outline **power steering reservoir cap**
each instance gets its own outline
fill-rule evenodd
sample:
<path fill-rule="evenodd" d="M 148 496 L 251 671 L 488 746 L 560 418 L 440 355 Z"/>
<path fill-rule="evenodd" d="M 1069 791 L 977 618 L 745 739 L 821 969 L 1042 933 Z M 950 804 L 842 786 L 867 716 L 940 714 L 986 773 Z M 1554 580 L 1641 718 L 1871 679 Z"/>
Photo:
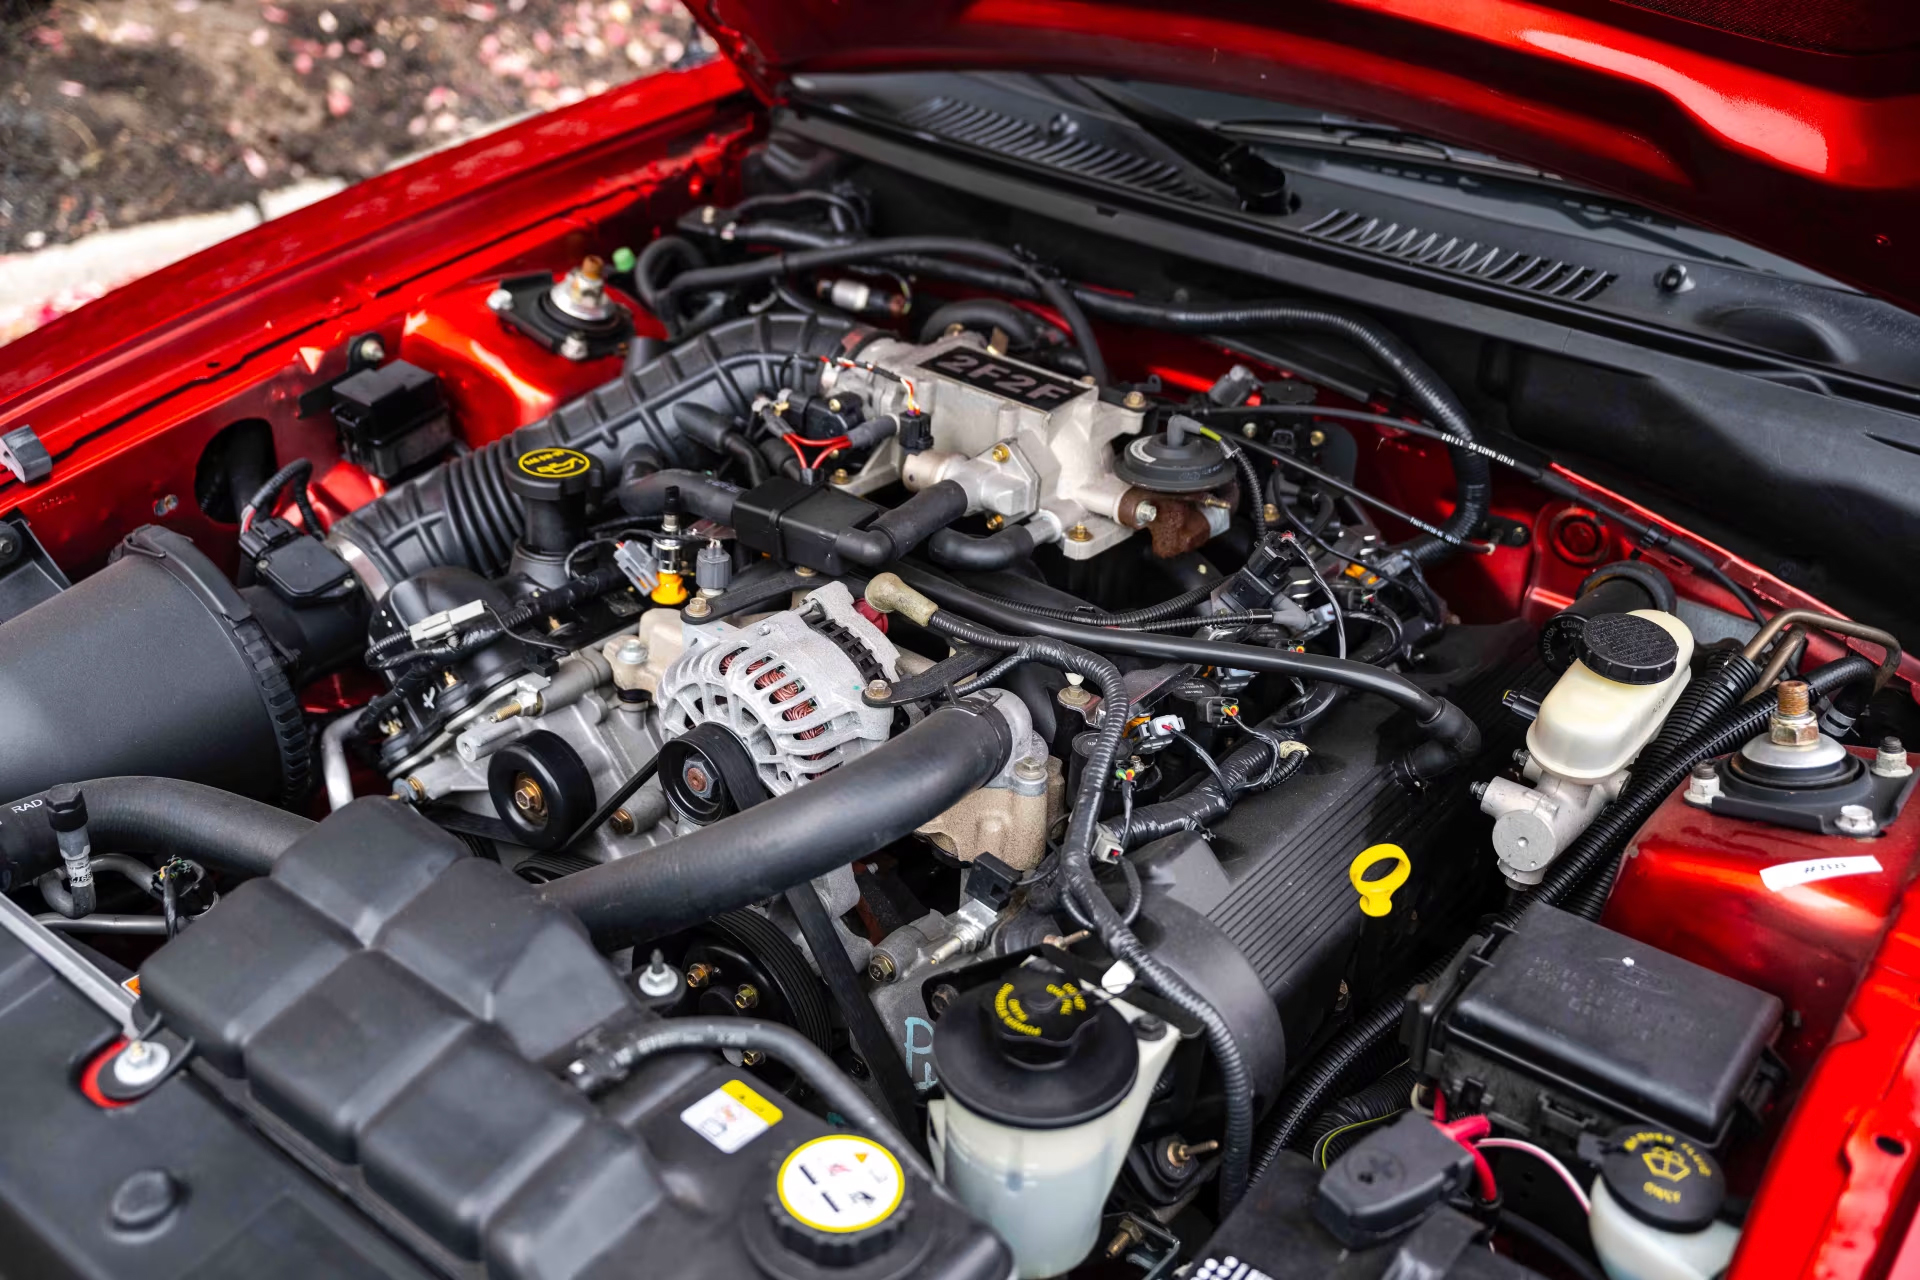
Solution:
<path fill-rule="evenodd" d="M 802 1144 L 779 1162 L 773 1194 L 767 1202 L 775 1237 L 791 1252 L 817 1265 L 850 1268 L 886 1252 L 905 1228 L 913 1213 L 906 1177 L 896 1157 L 880 1143 L 859 1135 L 842 1133 L 819 1137 Z"/>
<path fill-rule="evenodd" d="M 1666 629 L 1650 619 L 1630 614 L 1603 614 L 1589 620 L 1578 640 L 1578 658 L 1590 669 L 1604 678 L 1628 685 L 1652 685 L 1671 677 L 1677 668 L 1679 649 L 1676 640 Z"/>
<path fill-rule="evenodd" d="M 1118 1010 L 1086 992 L 1069 977 L 1047 966 L 1028 965 L 967 991 L 954 1000 L 936 1026 L 933 1047 L 935 1071 L 950 1098 L 973 1113 L 1005 1125 L 1030 1129 L 1066 1128 L 1108 1112 L 1125 1097 L 1137 1077 L 1139 1053 L 1132 1027 Z"/>
<path fill-rule="evenodd" d="M 1676 1232 L 1696 1232 L 1711 1225 L 1726 1196 L 1724 1176 L 1713 1156 L 1695 1143 L 1665 1131 L 1630 1126 L 1614 1132 L 1607 1141 L 1600 1172 L 1610 1196 L 1636 1218 L 1656 1228 Z"/>

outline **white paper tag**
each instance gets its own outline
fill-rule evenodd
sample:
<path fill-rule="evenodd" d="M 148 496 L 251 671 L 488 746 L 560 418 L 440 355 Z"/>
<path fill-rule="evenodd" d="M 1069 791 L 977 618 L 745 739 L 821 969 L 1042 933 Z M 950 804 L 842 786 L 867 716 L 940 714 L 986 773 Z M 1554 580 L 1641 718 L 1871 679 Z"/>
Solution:
<path fill-rule="evenodd" d="M 1791 887 L 1828 879 L 1855 875 L 1879 873 L 1884 869 L 1872 855 L 1859 855 L 1810 860 L 1776 865 L 1761 869 L 1760 876 L 1767 888 L 1776 893 Z"/>
<path fill-rule="evenodd" d="M 730 1081 L 683 1110 L 680 1119 L 724 1153 L 732 1154 L 780 1121 L 783 1112 L 741 1081 Z"/>

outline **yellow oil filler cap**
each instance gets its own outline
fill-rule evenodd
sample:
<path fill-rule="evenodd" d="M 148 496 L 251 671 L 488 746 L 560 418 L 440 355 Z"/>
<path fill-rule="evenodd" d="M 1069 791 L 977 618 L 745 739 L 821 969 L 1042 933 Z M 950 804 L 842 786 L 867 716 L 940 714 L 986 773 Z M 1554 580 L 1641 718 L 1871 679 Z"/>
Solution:
<path fill-rule="evenodd" d="M 1405 884 L 1411 873 L 1411 861 L 1405 851 L 1395 844 L 1382 843 L 1367 848 L 1352 861 L 1349 870 L 1351 883 L 1359 895 L 1361 912 L 1372 917 L 1382 917 L 1391 913 L 1393 893 Z M 1370 878 L 1368 874 L 1383 864 L 1392 864 L 1385 874 Z"/>

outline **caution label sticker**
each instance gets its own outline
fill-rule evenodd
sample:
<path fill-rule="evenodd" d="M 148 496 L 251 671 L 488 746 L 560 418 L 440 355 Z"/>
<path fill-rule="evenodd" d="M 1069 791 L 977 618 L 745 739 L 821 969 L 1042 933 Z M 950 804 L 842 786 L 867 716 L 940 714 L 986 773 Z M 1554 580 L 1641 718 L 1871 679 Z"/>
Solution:
<path fill-rule="evenodd" d="M 867 1138 L 849 1134 L 833 1134 L 811 1140 L 793 1151 L 780 1166 L 776 1191 L 786 1211 L 804 1225 L 824 1232 L 849 1233 L 871 1228 L 889 1218 L 904 1198 L 905 1178 L 897 1159 L 886 1148 Z"/>
<path fill-rule="evenodd" d="M 732 1080 L 703 1097 L 682 1111 L 680 1119 L 724 1153 L 735 1152 L 782 1120 L 782 1111 L 742 1081 Z"/>
<path fill-rule="evenodd" d="M 1759 874 L 1767 888 L 1776 893 L 1792 887 L 1838 877 L 1878 873 L 1884 870 L 1876 857 L 1869 855 L 1843 856 L 1774 865 L 1762 869 Z"/>

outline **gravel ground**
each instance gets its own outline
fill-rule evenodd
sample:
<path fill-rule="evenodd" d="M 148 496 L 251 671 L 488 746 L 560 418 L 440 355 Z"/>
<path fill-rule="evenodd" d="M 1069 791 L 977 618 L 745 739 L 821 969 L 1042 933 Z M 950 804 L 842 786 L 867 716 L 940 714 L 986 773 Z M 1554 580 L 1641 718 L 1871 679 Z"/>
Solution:
<path fill-rule="evenodd" d="M 364 178 L 408 155 L 463 138 L 516 115 L 567 104 L 635 76 L 710 54 L 705 38 L 672 0 L 310 0 L 0 0 L 0 254 L 31 252 L 107 229 L 233 208 L 303 180 Z"/>

